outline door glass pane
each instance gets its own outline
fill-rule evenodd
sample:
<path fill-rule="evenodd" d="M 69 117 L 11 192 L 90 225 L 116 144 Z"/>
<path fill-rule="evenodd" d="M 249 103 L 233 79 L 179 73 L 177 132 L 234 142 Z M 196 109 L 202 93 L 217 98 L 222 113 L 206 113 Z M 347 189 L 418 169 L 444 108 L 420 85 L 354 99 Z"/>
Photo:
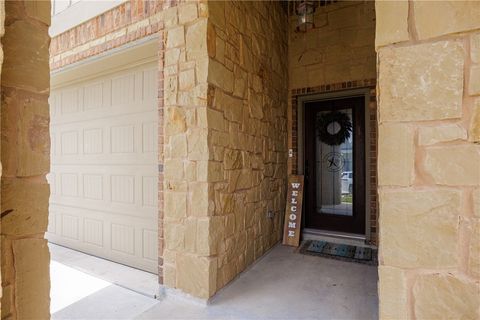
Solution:
<path fill-rule="evenodd" d="M 317 206 L 316 210 L 317 214 L 332 214 L 337 215 L 352 216 L 353 192 L 354 179 L 353 164 L 353 130 L 347 130 L 348 124 L 351 124 L 351 129 L 353 129 L 352 114 L 352 109 L 346 109 L 335 111 L 336 116 L 332 116 L 332 111 L 322 111 L 317 113 L 316 130 L 315 170 L 316 174 L 316 202 Z M 343 135 L 339 135 L 339 137 L 345 137 L 334 142 L 332 138 L 343 129 L 349 131 L 349 134 Z M 326 121 L 324 120 L 338 117 L 339 121 Z M 321 134 L 326 130 L 329 135 Z M 322 125 L 325 130 L 320 130 Z M 344 123 L 343 127 L 340 123 Z"/>

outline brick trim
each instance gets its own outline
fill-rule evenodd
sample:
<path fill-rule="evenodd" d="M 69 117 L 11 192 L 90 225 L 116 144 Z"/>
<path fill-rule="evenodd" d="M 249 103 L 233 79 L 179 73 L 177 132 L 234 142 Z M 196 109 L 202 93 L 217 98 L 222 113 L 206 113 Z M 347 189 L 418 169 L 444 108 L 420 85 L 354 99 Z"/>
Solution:
<path fill-rule="evenodd" d="M 370 112 L 370 150 L 369 154 L 370 160 L 370 230 L 370 244 L 378 244 L 378 234 L 377 230 L 378 222 L 377 182 L 377 133 L 378 129 L 377 116 L 376 87 L 376 79 L 366 79 L 364 80 L 358 80 L 321 85 L 321 86 L 292 89 L 290 92 L 291 96 L 291 144 L 289 147 L 293 152 L 293 156 L 289 158 L 289 166 L 291 174 L 298 174 L 298 97 L 311 94 L 334 92 L 340 92 L 345 90 L 354 89 L 366 88 L 370 89 L 370 99 L 368 107 Z"/>
<path fill-rule="evenodd" d="M 158 280 L 160 285 L 164 283 L 163 271 L 164 237 L 164 156 L 164 145 L 165 141 L 164 120 L 164 66 L 165 44 L 165 33 L 163 28 L 158 33 L 159 37 L 158 64 L 158 108 L 158 122 L 159 126 L 158 131 Z"/>
<path fill-rule="evenodd" d="M 178 5 L 176 0 L 153 1 L 135 0 L 130 0 L 110 10 L 73 28 L 62 33 L 51 39 L 50 50 L 50 69 L 55 70 L 65 66 L 99 54 L 156 33 L 164 29 L 164 25 L 159 13 L 167 8 Z"/>

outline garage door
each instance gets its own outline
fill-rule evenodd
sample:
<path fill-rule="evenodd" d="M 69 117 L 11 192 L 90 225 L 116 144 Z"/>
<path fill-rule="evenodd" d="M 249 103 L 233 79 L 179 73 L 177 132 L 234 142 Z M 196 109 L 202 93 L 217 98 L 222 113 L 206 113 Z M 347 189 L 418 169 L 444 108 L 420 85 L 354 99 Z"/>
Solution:
<path fill-rule="evenodd" d="M 158 146 L 157 141 L 157 68 L 155 63 L 149 63 L 107 74 L 98 75 L 88 80 L 52 89 L 50 101 L 51 109 L 51 171 L 49 178 L 51 189 L 49 226 L 47 236 L 51 242 L 148 271 L 157 273 L 157 183 Z"/>

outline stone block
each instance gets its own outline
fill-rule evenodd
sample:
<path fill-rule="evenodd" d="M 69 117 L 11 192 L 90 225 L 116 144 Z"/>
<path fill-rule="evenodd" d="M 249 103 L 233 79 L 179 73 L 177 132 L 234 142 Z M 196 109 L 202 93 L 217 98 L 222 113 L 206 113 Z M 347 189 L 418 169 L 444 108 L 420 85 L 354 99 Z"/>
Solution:
<path fill-rule="evenodd" d="M 217 37 L 215 28 L 213 24 L 212 23 L 208 23 L 207 28 L 207 46 L 208 56 L 211 58 L 215 58 L 217 53 L 216 51 L 217 47 L 217 44 L 219 37 Z M 217 60 L 221 62 L 224 62 L 224 54 L 223 52 L 219 52 L 219 56 Z"/>
<path fill-rule="evenodd" d="M 222 112 L 209 108 L 207 108 L 207 114 L 208 128 L 216 130 L 223 131 L 225 130 L 226 122 L 225 120 Z"/>
<path fill-rule="evenodd" d="M 50 294 L 50 279 L 49 275 L 50 255 L 46 240 L 42 239 L 21 239 L 13 241 L 13 247 L 15 275 L 15 304 L 16 314 L 18 319 L 46 319 L 50 318 Z"/>
<path fill-rule="evenodd" d="M 479 286 L 472 281 L 470 282 L 450 274 L 445 275 L 436 273 L 437 274 L 423 274 L 418 276 L 413 288 L 414 310 L 417 319 L 478 319 L 480 316 L 479 312 L 480 290 Z"/>
<path fill-rule="evenodd" d="M 204 299 L 210 298 L 216 292 L 217 264 L 217 258 L 201 257 L 188 254 L 177 254 L 176 266 L 177 272 L 176 287 L 187 293 L 191 294 L 194 296 Z"/>
<path fill-rule="evenodd" d="M 471 96 L 480 95 L 480 65 L 476 66 L 472 66 L 470 69 L 470 73 L 469 86 L 468 91 Z"/>
<path fill-rule="evenodd" d="M 192 161 L 188 161 L 186 166 L 185 169 L 185 177 L 188 182 L 196 181 L 197 179 L 197 173 L 196 162 Z"/>
<path fill-rule="evenodd" d="M 414 9 L 413 7 L 416 31 L 420 40 L 437 37 L 443 35 L 478 29 L 480 18 L 480 7 L 476 1 L 437 1 L 433 2 L 425 1 L 413 1 Z"/>
<path fill-rule="evenodd" d="M 194 23 L 187 28 L 186 44 L 187 60 L 192 61 L 208 57 L 207 46 L 207 19 L 199 19 Z"/>
<path fill-rule="evenodd" d="M 375 1 L 376 22 L 375 41 L 375 46 L 378 47 L 395 43 L 409 40 L 408 25 L 408 18 L 409 4 L 407 0 L 403 0 L 399 1 Z"/>
<path fill-rule="evenodd" d="M 210 208 L 210 188 L 208 183 L 204 182 L 199 182 L 197 183 L 190 183 L 189 186 L 190 197 L 189 208 L 189 215 L 193 216 L 202 217 L 206 217 L 213 214 L 213 212 Z"/>
<path fill-rule="evenodd" d="M 51 22 L 51 2 L 49 1 L 23 1 L 23 3 L 25 7 L 25 11 L 28 16 L 41 22 L 48 26 L 50 26 Z"/>
<path fill-rule="evenodd" d="M 167 182 L 169 180 L 178 181 L 182 181 L 184 178 L 184 167 L 183 160 L 179 159 L 168 159 L 164 161 L 164 178 Z"/>
<path fill-rule="evenodd" d="M 185 36 L 184 27 L 182 26 L 178 26 L 174 28 L 167 31 L 167 35 L 166 48 L 168 49 L 178 47 L 185 45 Z"/>
<path fill-rule="evenodd" d="M 470 39 L 470 56 L 473 63 L 480 63 L 480 32 L 478 32 L 473 34 L 472 34 Z"/>
<path fill-rule="evenodd" d="M 392 189 L 388 191 L 380 191 L 379 200 L 381 216 L 379 222 L 381 248 L 384 264 L 390 266 L 404 268 L 439 268 L 454 267 L 458 264 L 456 250 L 458 227 L 458 217 L 461 206 L 461 192 L 454 190 L 418 190 L 414 189 L 402 190 Z"/>
<path fill-rule="evenodd" d="M 235 70 L 234 74 L 235 78 L 234 85 L 234 90 L 233 95 L 237 97 L 244 98 L 246 97 L 247 81 L 247 74 L 241 69 L 239 68 Z"/>
<path fill-rule="evenodd" d="M 469 131 L 469 141 L 478 143 L 479 141 L 480 143 L 480 98 L 476 98 L 475 101 L 474 105 L 473 112 L 471 119 Z"/>
<path fill-rule="evenodd" d="M 194 21 L 198 16 L 197 6 L 196 3 L 192 2 L 188 2 L 178 6 L 178 14 L 179 24 L 185 24 Z"/>
<path fill-rule="evenodd" d="M 178 252 L 183 251 L 184 247 L 185 231 L 185 225 L 181 224 L 174 223 L 168 222 L 164 222 L 165 241 L 165 245 L 167 249 L 176 251 Z"/>
<path fill-rule="evenodd" d="M 179 89 L 184 91 L 192 89 L 195 85 L 195 69 L 191 69 L 180 72 L 179 79 Z"/>
<path fill-rule="evenodd" d="M 37 95 L 33 96 L 28 92 L 14 89 L 4 88 L 3 93 L 2 130 L 10 138 L 2 140 L 3 159 L 2 157 L 4 175 L 9 176 L 20 176 L 25 177 L 43 175 L 50 171 L 50 163 L 49 159 L 50 153 L 49 114 L 48 95 Z"/>
<path fill-rule="evenodd" d="M 3 49 L 5 56 L 5 60 L 2 69 L 2 86 L 13 87 L 39 93 L 48 93 L 50 84 L 49 59 L 49 50 L 50 38 L 48 35 L 48 25 L 41 26 L 37 23 L 32 23 L 26 20 L 16 20 L 5 27 L 5 34 L 2 40 Z M 18 39 L 25 40 L 19 42 Z"/>
<path fill-rule="evenodd" d="M 405 273 L 403 270 L 386 266 L 379 266 L 378 270 L 379 276 L 379 281 L 378 286 L 380 301 L 379 309 L 380 319 L 408 319 L 408 313 L 407 290 Z"/>
<path fill-rule="evenodd" d="M 12 247 L 12 242 L 15 240 L 10 239 L 10 237 L 2 235 L 0 239 L 2 258 L 0 262 L 1 264 L 1 272 L 2 272 L 1 276 L 4 283 L 12 283 L 15 276 L 15 269 L 13 268 L 14 264 L 14 259 Z"/>
<path fill-rule="evenodd" d="M 222 1 L 213 1 L 208 4 L 208 12 L 209 20 L 211 20 L 213 24 L 214 24 L 221 29 L 225 29 L 225 3 Z"/>
<path fill-rule="evenodd" d="M 215 86 L 224 90 L 229 93 L 233 93 L 234 81 L 234 75 L 232 71 L 228 69 L 223 65 L 219 62 L 213 59 L 210 59 L 208 71 L 208 77 L 207 79 L 208 83 L 215 85 Z"/>
<path fill-rule="evenodd" d="M 227 120 L 239 123 L 243 120 L 243 103 L 242 99 L 239 99 L 225 94 L 220 90 L 215 90 L 214 106 L 219 109 L 224 110 L 224 115 Z"/>
<path fill-rule="evenodd" d="M 170 157 L 173 158 L 179 158 L 184 159 L 187 155 L 187 144 L 186 135 L 182 134 L 178 134 L 180 135 L 175 135 L 170 137 Z"/>
<path fill-rule="evenodd" d="M 233 236 L 235 233 L 235 216 L 234 214 L 230 214 L 226 216 L 225 217 L 225 236 L 228 237 Z"/>
<path fill-rule="evenodd" d="M 5 31 L 5 25 L 4 27 L 5 21 L 5 1 L 0 1 L 0 36 L 4 37 L 3 36 Z M 3 62 L 3 55 L 2 53 L 2 58 L 0 61 Z"/>
<path fill-rule="evenodd" d="M 480 218 L 480 188 L 475 188 L 477 189 L 474 189 L 472 194 L 473 198 L 473 212 L 476 217 Z"/>
<path fill-rule="evenodd" d="M 166 106 L 172 106 L 177 105 L 178 99 L 178 80 L 177 71 L 174 72 L 176 73 L 170 76 L 167 76 L 167 70 L 169 70 L 169 68 L 165 68 L 165 72 L 164 70 L 165 75 L 164 94 L 164 102 Z M 168 123 L 165 124 L 168 125 Z"/>
<path fill-rule="evenodd" d="M 172 48 L 165 51 L 164 60 L 164 65 L 167 66 L 175 65 L 179 63 L 180 59 L 181 50 L 178 48 Z"/>
<path fill-rule="evenodd" d="M 1 295 L 1 309 L 2 317 L 7 318 L 13 318 L 13 314 L 15 310 L 14 301 L 14 286 L 15 285 L 12 284 L 8 285 L 4 285 L 2 286 Z"/>
<path fill-rule="evenodd" d="M 173 135 L 185 132 L 187 127 L 186 123 L 186 119 L 185 110 L 179 107 L 170 107 L 166 108 L 165 131 L 165 135 Z"/>
<path fill-rule="evenodd" d="M 419 139 L 419 145 L 432 145 L 437 143 L 453 141 L 458 140 L 467 140 L 467 133 L 465 129 L 461 125 L 457 124 L 451 124 L 453 125 L 448 125 L 429 127 L 421 127 L 418 129 Z"/>
<path fill-rule="evenodd" d="M 197 220 L 196 241 L 196 253 L 201 256 L 209 256 L 217 254 L 218 250 L 218 244 L 223 238 L 224 232 L 224 228 L 222 222 L 222 217 L 214 216 L 207 218 L 202 218 Z"/>
<path fill-rule="evenodd" d="M 469 254 L 468 267 L 470 274 L 471 274 L 478 279 L 480 279 L 480 219 L 472 220 L 471 225 L 472 230 L 471 233 L 469 249 Z"/>
<path fill-rule="evenodd" d="M 3 217 L 1 223 L 2 234 L 7 235 L 21 236 L 32 234 L 42 234 L 47 230 L 48 220 L 48 211 L 50 190 L 48 183 L 42 183 L 21 179 L 10 179 L 3 177 L 1 186 L 2 208 Z"/>
<path fill-rule="evenodd" d="M 207 83 L 209 64 L 209 58 L 204 58 L 200 59 L 196 59 L 196 77 L 197 83 L 201 84 L 205 84 Z M 205 92 L 207 91 L 206 89 Z"/>
<path fill-rule="evenodd" d="M 175 288 L 176 284 L 176 272 L 175 267 L 167 264 L 164 264 L 163 269 L 163 276 L 164 282 L 163 284 L 167 287 L 171 288 Z"/>
<path fill-rule="evenodd" d="M 462 116 L 463 77 L 464 51 L 461 41 L 439 41 L 434 43 L 421 44 L 405 47 L 386 47 L 379 50 L 379 93 L 381 97 L 379 107 L 380 121 L 411 121 L 436 120 L 458 118 Z"/>
<path fill-rule="evenodd" d="M 224 179 L 224 172 L 223 163 L 221 162 L 210 161 L 208 167 L 208 181 L 211 182 L 216 182 L 223 181 Z"/>
<path fill-rule="evenodd" d="M 185 251 L 191 253 L 195 253 L 196 249 L 197 226 L 197 219 L 195 218 L 189 218 L 184 222 L 185 226 Z"/>
<path fill-rule="evenodd" d="M 209 180 L 208 178 L 209 174 L 209 167 L 210 161 L 197 161 L 197 180 L 200 182 L 208 182 Z"/>
<path fill-rule="evenodd" d="M 169 28 L 178 25 L 178 9 L 176 6 L 165 9 L 161 12 L 165 27 Z"/>
<path fill-rule="evenodd" d="M 424 166 L 425 172 L 431 176 L 436 184 L 440 185 L 459 186 L 467 186 L 465 185 L 475 186 L 480 185 L 480 145 L 469 144 L 467 145 L 435 147 L 429 147 L 425 149 L 425 155 Z"/>
<path fill-rule="evenodd" d="M 208 131 L 205 129 L 192 129 L 187 133 L 188 159 L 193 160 L 209 160 L 209 152 Z"/>
<path fill-rule="evenodd" d="M 180 221 L 187 216 L 187 197 L 186 193 L 182 192 L 170 192 L 168 191 L 164 193 L 165 199 L 165 205 L 164 210 L 165 218 L 168 220 Z"/>
<path fill-rule="evenodd" d="M 379 185 L 409 186 L 413 183 L 414 175 L 414 161 L 415 157 L 414 136 L 414 129 L 405 124 L 380 124 L 378 130 L 379 130 L 378 143 L 378 181 Z"/>
<path fill-rule="evenodd" d="M 260 93 L 257 93 L 252 90 L 248 90 L 248 105 L 250 112 L 250 116 L 253 118 L 258 119 L 262 119 L 263 117 L 264 99 L 264 95 Z"/>
<path fill-rule="evenodd" d="M 242 166 L 243 160 L 241 151 L 229 149 L 225 149 L 224 156 L 224 162 L 223 160 L 225 170 L 237 169 L 241 169 L 243 165 Z"/>

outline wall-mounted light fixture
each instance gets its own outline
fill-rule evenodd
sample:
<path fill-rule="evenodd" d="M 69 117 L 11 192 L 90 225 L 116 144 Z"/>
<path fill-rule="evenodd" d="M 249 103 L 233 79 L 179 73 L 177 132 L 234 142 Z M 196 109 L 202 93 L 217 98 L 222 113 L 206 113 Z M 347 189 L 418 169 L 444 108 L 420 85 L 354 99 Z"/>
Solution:
<path fill-rule="evenodd" d="M 315 27 L 314 19 L 314 15 L 316 6 L 316 1 L 310 0 L 301 0 L 295 2 L 295 13 L 297 17 L 297 21 L 296 32 L 307 32 Z"/>

